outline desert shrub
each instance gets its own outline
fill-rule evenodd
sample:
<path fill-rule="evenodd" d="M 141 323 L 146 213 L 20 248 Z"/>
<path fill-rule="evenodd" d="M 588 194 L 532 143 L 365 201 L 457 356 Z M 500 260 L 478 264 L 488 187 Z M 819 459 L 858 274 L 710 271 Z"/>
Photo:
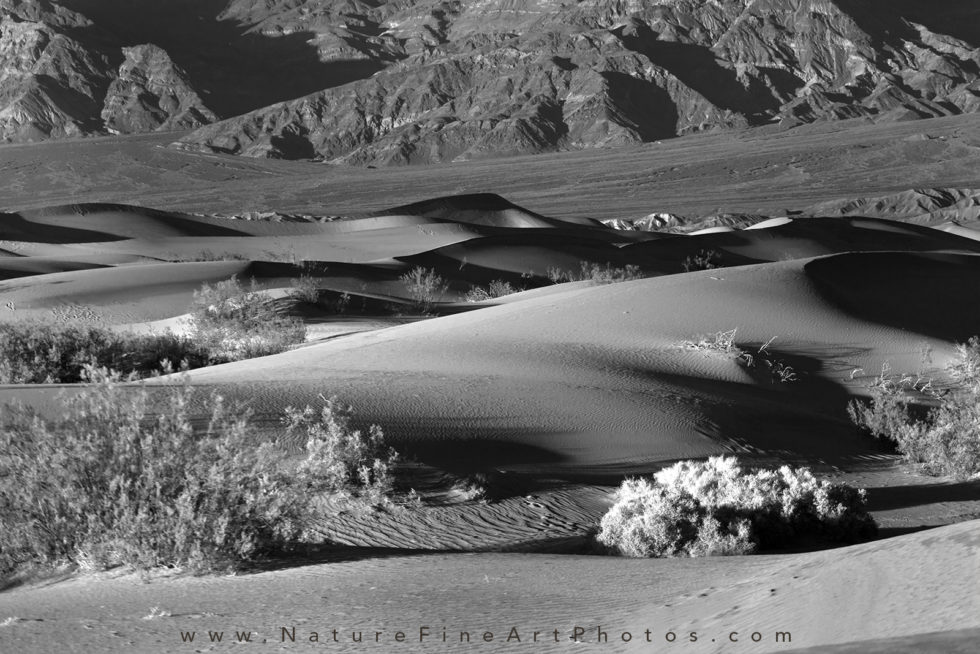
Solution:
<path fill-rule="evenodd" d="M 919 464 L 928 473 L 966 479 L 980 474 L 980 339 L 973 337 L 965 344 L 958 345 L 958 359 L 948 368 L 953 382 L 948 388 L 935 389 L 931 380 L 918 375 L 892 375 L 886 365 L 869 386 L 870 397 L 867 401 L 853 400 L 847 408 L 852 421 L 876 437 L 891 441 L 910 463 Z"/>
<path fill-rule="evenodd" d="M 192 339 L 168 332 L 160 334 L 140 334 L 129 332 L 118 332 L 93 325 L 69 325 L 36 321 L 22 323 L 0 324 L 0 383 L 8 384 L 33 383 L 76 383 L 81 381 L 84 365 L 91 364 L 145 377 L 170 365 L 192 368 L 206 365 L 209 358 L 207 350 Z"/>
<path fill-rule="evenodd" d="M 339 314 L 343 314 L 347 312 L 349 305 L 350 307 L 351 297 L 350 293 L 345 291 L 337 294 L 331 305 L 334 310 Z M 365 303 L 365 298 L 362 298 L 362 308 Z"/>
<path fill-rule="evenodd" d="M 682 264 L 682 266 L 685 272 L 714 269 L 719 267 L 721 258 L 718 252 L 714 250 L 700 250 L 697 254 L 686 257 Z"/>
<path fill-rule="evenodd" d="M 521 289 L 516 288 L 508 282 L 500 280 L 493 280 L 487 287 L 473 286 L 466 294 L 464 299 L 468 302 L 478 302 L 501 297 L 519 292 Z"/>
<path fill-rule="evenodd" d="M 383 501 L 390 494 L 393 452 L 384 445 L 382 431 L 374 426 L 365 434 L 350 427 L 348 410 L 329 400 L 320 409 L 286 410 L 287 439 L 298 431 L 304 444 L 300 453 L 290 453 L 277 442 L 259 439 L 249 426 L 249 413 L 213 394 L 202 401 L 209 417 L 202 426 L 191 419 L 195 391 L 188 385 L 152 388 L 127 383 L 119 374 L 87 367 L 88 386 L 67 400 L 64 416 L 47 421 L 22 408 L 6 407 L 0 422 L 0 573 L 25 565 L 72 563 L 93 569 L 125 564 L 140 568 L 173 566 L 202 571 L 234 568 L 264 555 L 286 551 L 299 542 L 313 539 L 316 521 L 328 517 L 329 499 L 363 504 Z"/>
<path fill-rule="evenodd" d="M 318 480 L 319 490 L 346 497 L 352 496 L 367 500 L 372 505 L 383 504 L 393 490 L 392 467 L 397 460 L 397 454 L 385 445 L 383 432 L 378 425 L 371 425 L 366 433 L 353 429 L 350 424 L 351 408 L 340 404 L 333 398 L 321 397 L 322 406 L 318 412 L 308 405 L 302 410 L 290 407 L 285 410 L 284 422 L 289 433 L 298 432 L 305 434 L 308 457 L 299 468 L 299 472 L 314 475 Z"/>
<path fill-rule="evenodd" d="M 566 282 L 573 281 L 573 273 L 562 268 L 556 267 L 549 267 L 546 272 L 548 279 L 554 284 L 558 284 Z"/>
<path fill-rule="evenodd" d="M 769 374 L 771 381 L 783 383 L 797 381 L 798 377 L 794 369 L 783 361 L 775 357 L 769 349 L 776 337 L 771 338 L 757 349 L 754 354 L 736 344 L 735 339 L 738 328 L 726 331 L 721 331 L 711 334 L 698 336 L 693 339 L 683 341 L 680 347 L 705 353 L 717 352 L 730 357 L 748 368 L 764 368 Z"/>
<path fill-rule="evenodd" d="M 555 267 L 548 268 L 547 273 L 549 280 L 556 284 L 575 281 L 591 281 L 601 284 L 605 284 L 636 280 L 644 277 L 639 266 L 631 264 L 621 267 L 614 266 L 610 263 L 600 264 L 593 262 L 581 261 L 579 271 L 571 271 Z"/>
<path fill-rule="evenodd" d="M 290 294 L 295 300 L 316 304 L 319 300 L 320 291 L 319 282 L 316 278 L 307 273 L 303 273 L 298 277 L 293 280 Z"/>
<path fill-rule="evenodd" d="M 279 353 L 305 340 L 306 328 L 301 319 L 281 314 L 266 297 L 258 291 L 254 279 L 249 288 L 245 288 L 235 276 L 230 279 L 213 284 L 204 284 L 194 295 L 191 312 L 193 337 L 206 348 L 211 355 L 213 362 L 231 361 Z"/>
<path fill-rule="evenodd" d="M 876 525 L 866 510 L 866 492 L 846 485 L 817 480 L 808 469 L 784 466 L 778 470 L 743 471 L 735 457 L 712 457 L 705 462 L 683 461 L 659 472 L 651 479 L 631 479 L 624 481 L 614 498 L 614 504 L 602 519 L 597 539 L 603 545 L 627 556 L 640 557 L 666 557 L 746 554 L 762 549 L 780 548 L 803 540 L 855 542 L 872 537 L 876 532 Z"/>
<path fill-rule="evenodd" d="M 405 286 L 417 310 L 423 313 L 427 313 L 431 310 L 433 305 L 445 292 L 448 286 L 445 280 L 438 275 L 434 269 L 428 269 L 421 267 L 416 267 L 399 277 Z"/>
<path fill-rule="evenodd" d="M 684 348 L 704 352 L 717 352 L 732 356 L 737 359 L 744 358 L 747 353 L 734 343 L 737 332 L 737 328 L 726 331 L 719 331 L 712 334 L 700 335 L 692 339 L 681 342 Z"/>
<path fill-rule="evenodd" d="M 581 277 L 599 283 L 607 284 L 634 280 L 643 278 L 639 266 L 630 264 L 623 267 L 615 267 L 608 263 L 604 265 L 582 262 L 581 267 Z"/>

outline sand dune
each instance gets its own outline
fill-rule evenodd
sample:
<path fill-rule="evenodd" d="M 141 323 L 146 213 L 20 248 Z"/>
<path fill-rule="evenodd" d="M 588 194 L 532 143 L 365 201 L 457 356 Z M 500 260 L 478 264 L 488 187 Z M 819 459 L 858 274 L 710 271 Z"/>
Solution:
<path fill-rule="evenodd" d="M 313 397 L 320 392 L 337 393 L 358 407 L 363 420 L 384 424 L 396 443 L 438 461 L 520 470 L 531 455 L 536 469 L 592 474 L 648 469 L 681 458 L 737 451 L 760 460 L 834 461 L 840 463 L 874 449 L 856 437 L 843 412 L 846 396 L 887 361 L 897 368 L 922 365 L 915 359 L 924 343 L 931 347 L 937 367 L 953 353 L 948 339 L 976 329 L 980 259 L 971 255 L 945 255 L 942 267 L 929 255 L 872 255 L 868 254 L 750 266 L 550 293 L 472 312 L 351 337 L 268 358 L 194 371 L 194 383 L 224 386 L 251 399 L 265 412 L 290 397 Z M 735 328 L 744 347 L 757 347 L 776 336 L 774 351 L 801 372 L 801 382 L 781 385 L 721 354 L 686 351 L 679 343 L 696 335 Z M 860 288 L 861 310 L 858 316 L 827 280 L 845 279 L 854 265 L 873 266 L 881 260 L 892 261 Z M 887 293 L 888 271 L 898 268 L 929 280 L 906 290 L 902 298 L 909 313 L 897 313 Z M 961 304 L 951 306 L 947 297 L 929 290 L 958 281 L 971 290 L 958 292 Z M 904 320 L 908 315 L 924 317 L 917 323 Z M 853 369 L 869 371 L 850 379 Z"/>
<path fill-rule="evenodd" d="M 392 445 L 412 459 L 404 470 L 431 502 L 423 511 L 344 515 L 317 526 L 339 561 L 236 578 L 177 579 L 142 587 L 129 578 L 83 578 L 0 593 L 0 645 L 13 651 L 45 651 L 45 642 L 69 643 L 80 650 L 137 651 L 172 651 L 181 629 L 251 629 L 271 639 L 279 623 L 395 630 L 402 620 L 477 629 L 477 614 L 533 628 L 549 624 L 709 634 L 685 651 L 726 651 L 728 633 L 760 631 L 769 640 L 738 645 L 747 651 L 788 651 L 772 641 L 777 630 L 793 631 L 793 648 L 908 635 L 936 651 L 949 643 L 931 632 L 976 628 L 977 536 L 980 482 L 953 483 L 912 474 L 888 449 L 856 432 L 844 408 L 887 363 L 895 370 L 941 376 L 955 346 L 980 330 L 980 243 L 967 234 L 868 218 L 777 218 L 752 227 L 682 235 L 618 231 L 587 221 L 543 217 L 496 197 L 467 196 L 401 206 L 372 216 L 332 222 L 268 222 L 182 214 L 113 205 L 89 205 L 20 212 L 0 221 L 0 320 L 37 318 L 150 329 L 178 328 L 200 284 L 247 277 L 307 321 L 313 342 L 278 355 L 191 371 L 191 383 L 249 403 L 262 430 L 277 434 L 282 410 L 334 394 L 355 407 L 357 424 L 380 423 Z M 611 488 L 627 475 L 648 473 L 679 459 L 731 453 L 755 465 L 806 464 L 822 475 L 866 486 L 884 535 L 956 522 L 961 524 L 826 552 L 704 561 L 637 561 L 539 553 L 579 551 L 609 502 Z M 797 381 L 780 383 L 761 362 L 752 368 L 726 353 L 691 349 L 684 341 L 732 329 L 738 346 L 755 355 L 767 341 L 770 360 L 793 368 Z M 433 317 L 413 314 L 409 291 L 398 277 L 413 266 L 433 267 L 447 282 Z M 638 268 L 647 278 L 604 286 L 589 280 L 551 285 L 548 269 L 578 270 L 581 263 Z M 0 404 L 16 398 L 52 413 L 70 386 L 0 386 Z M 290 287 L 305 274 L 327 295 L 353 297 L 347 314 L 287 298 Z M 463 301 L 469 286 L 497 280 L 528 290 L 478 303 Z M 494 493 L 493 503 L 471 502 L 455 483 L 476 473 Z M 713 269 L 688 272 L 692 258 L 708 254 Z M 161 604 L 171 617 L 137 620 Z M 88 599 L 94 593 L 108 597 L 97 611 Z M 388 604 L 378 604 L 376 589 L 384 586 Z"/>
<path fill-rule="evenodd" d="M 277 356 L 196 371 L 191 379 L 248 399 L 260 414 L 269 415 L 323 392 L 336 394 L 359 408 L 360 420 L 382 423 L 395 443 L 433 464 L 465 470 L 507 470 L 592 478 L 649 470 L 680 458 L 737 452 L 761 462 L 794 461 L 847 468 L 875 448 L 856 436 L 844 413 L 845 400 L 884 364 L 913 369 L 924 346 L 932 349 L 935 368 L 951 356 L 951 344 L 976 332 L 980 267 L 977 242 L 930 228 L 868 219 L 804 219 L 760 229 L 617 243 L 621 231 L 591 226 L 508 229 L 447 222 L 425 226 L 450 230 L 412 240 L 403 231 L 415 229 L 390 215 L 361 230 L 358 220 L 320 224 L 223 220 L 254 235 L 138 238 L 84 245 L 114 266 L 48 273 L 58 265 L 19 256 L 8 269 L 46 273 L 6 280 L 0 290 L 5 320 L 31 318 L 88 319 L 110 324 L 171 325 L 187 312 L 195 288 L 232 276 L 255 278 L 263 289 L 287 289 L 300 274 L 313 274 L 321 290 L 352 294 L 366 302 L 406 303 L 409 294 L 397 276 L 412 265 L 432 266 L 452 283 L 444 299 L 458 300 L 469 284 L 503 278 L 539 285 L 550 267 L 574 270 L 580 261 L 639 265 L 649 273 L 676 273 L 688 256 L 708 250 L 718 253 L 722 263 L 751 265 L 652 278 L 608 286 L 574 284 L 518 294 L 462 314 L 343 337 Z M 282 238 L 332 256 L 343 250 L 359 260 L 400 245 L 400 254 L 370 263 L 340 263 L 333 257 L 305 270 L 288 263 L 236 261 L 127 264 L 131 256 L 166 258 L 169 248 L 227 245 L 238 256 L 250 254 L 244 244 L 272 244 Z M 773 355 L 796 370 L 801 381 L 781 385 L 760 369 L 748 369 L 726 355 L 685 350 L 683 340 L 737 328 L 737 343 L 750 351 L 775 337 Z M 35 214 L 58 225 L 75 224 L 123 237 L 130 215 L 117 208 L 89 208 L 67 213 L 61 208 Z M 481 209 L 479 196 L 400 207 L 397 212 L 442 221 Z M 179 217 L 175 225 L 193 235 L 211 230 L 218 218 L 197 223 L 197 217 Z M 421 240 L 433 238 L 457 241 L 412 254 Z M 520 210 L 498 198 L 481 215 Z M 171 225 L 161 212 L 143 211 L 134 217 Z M 320 329 L 323 335 L 349 333 L 342 327 Z"/>
<path fill-rule="evenodd" d="M 68 254 L 61 256 L 20 256 L 11 254 L 10 256 L 0 259 L 0 280 L 13 278 L 107 267 L 147 262 L 145 258 L 132 254 L 80 254 L 76 255 Z"/>
<path fill-rule="evenodd" d="M 162 238 L 176 236 L 194 237 L 207 236 L 233 236 L 242 234 L 230 224 L 212 224 L 196 218 L 175 213 L 133 206 L 94 203 L 90 204 L 61 206 L 22 211 L 19 215 L 37 230 L 38 237 L 46 240 L 52 233 L 56 234 L 61 230 L 77 229 L 81 224 L 88 230 L 99 232 L 112 238 L 97 239 L 106 241 L 124 238 Z"/>
<path fill-rule="evenodd" d="M 449 196 L 422 201 L 394 208 L 381 213 L 413 215 L 456 222 L 479 224 L 499 227 L 522 228 L 551 227 L 572 224 L 595 227 L 601 227 L 600 223 L 591 219 L 571 218 L 556 219 L 544 216 L 516 205 L 496 194 L 485 193 L 467 195 Z"/>

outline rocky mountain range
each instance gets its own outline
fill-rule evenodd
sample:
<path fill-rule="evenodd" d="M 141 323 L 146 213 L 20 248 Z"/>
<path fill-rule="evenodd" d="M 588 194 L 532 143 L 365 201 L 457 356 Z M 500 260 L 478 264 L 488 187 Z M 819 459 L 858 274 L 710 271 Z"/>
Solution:
<path fill-rule="evenodd" d="M 695 132 L 851 118 L 902 120 L 980 111 L 980 6 L 973 0 L 483 0 L 155 0 L 0 0 L 0 140 L 23 141 L 79 135 L 196 128 L 174 144 L 182 149 L 265 157 L 320 159 L 340 163 L 380 165 L 453 161 L 490 156 L 649 142 Z"/>

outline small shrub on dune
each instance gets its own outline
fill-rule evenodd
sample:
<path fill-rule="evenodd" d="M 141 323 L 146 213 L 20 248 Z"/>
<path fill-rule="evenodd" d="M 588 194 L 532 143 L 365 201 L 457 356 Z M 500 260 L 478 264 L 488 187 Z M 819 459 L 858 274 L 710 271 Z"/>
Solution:
<path fill-rule="evenodd" d="M 797 381 L 798 377 L 794 369 L 783 361 L 773 357 L 769 348 L 776 337 L 772 337 L 753 354 L 736 344 L 735 339 L 738 328 L 726 331 L 720 331 L 713 334 L 699 336 L 694 339 L 683 341 L 680 347 L 705 353 L 717 352 L 730 357 L 748 368 L 755 368 L 763 366 L 769 373 L 771 381 L 783 383 Z"/>
<path fill-rule="evenodd" d="M 191 314 L 194 338 L 208 350 L 215 362 L 232 361 L 279 353 L 306 340 L 306 327 L 301 319 L 281 314 L 266 297 L 258 291 L 254 279 L 249 288 L 245 288 L 235 276 L 231 279 L 213 284 L 204 284 L 194 295 Z"/>
<path fill-rule="evenodd" d="M 716 250 L 700 250 L 697 254 L 686 257 L 682 264 L 683 270 L 686 272 L 715 269 L 719 267 L 722 258 Z"/>
<path fill-rule="evenodd" d="M 432 269 L 428 269 L 421 267 L 415 267 L 400 277 L 400 281 L 404 284 L 413 303 L 420 313 L 429 313 L 434 305 L 447 290 L 449 284 Z"/>
<path fill-rule="evenodd" d="M 980 338 L 973 337 L 965 344 L 958 345 L 958 359 L 948 368 L 953 382 L 949 388 L 939 390 L 933 387 L 931 380 L 909 375 L 891 375 L 886 366 L 870 386 L 870 399 L 866 401 L 853 400 L 847 409 L 852 421 L 876 437 L 891 441 L 910 463 L 920 464 L 927 473 L 966 479 L 980 475 Z M 932 405 L 925 413 L 916 408 L 921 401 Z"/>
<path fill-rule="evenodd" d="M 67 401 L 63 417 L 47 421 L 22 408 L 6 407 L 0 421 L 0 574 L 22 566 L 70 563 L 93 569 L 125 564 L 141 569 L 169 565 L 203 572 L 235 568 L 264 555 L 286 551 L 298 543 L 314 539 L 317 522 L 330 518 L 328 500 L 343 499 L 345 504 L 367 505 L 388 500 L 394 453 L 385 446 L 380 428 L 372 427 L 367 434 L 350 428 L 349 411 L 329 400 L 320 409 L 288 410 L 285 419 L 288 434 L 300 433 L 301 451 L 290 453 L 277 442 L 259 439 L 249 425 L 249 414 L 214 395 L 202 399 L 209 418 L 202 426 L 193 420 L 194 390 L 189 386 L 147 388 L 103 369 L 87 368 L 88 386 Z"/>
<path fill-rule="evenodd" d="M 0 383 L 9 384 L 44 383 L 76 383 L 82 380 L 84 366 L 90 364 L 145 376 L 160 370 L 169 362 L 193 368 L 206 365 L 209 357 L 204 348 L 189 338 L 170 333 L 156 334 L 139 334 L 128 332 L 119 332 L 96 326 L 38 322 L 0 324 Z"/>
<path fill-rule="evenodd" d="M 522 290 L 514 287 L 508 282 L 500 280 L 493 280 L 487 287 L 473 286 L 466 294 L 464 299 L 468 302 L 478 302 L 497 298 L 516 293 Z"/>
<path fill-rule="evenodd" d="M 734 343 L 737 332 L 737 328 L 726 331 L 721 331 L 711 334 L 699 336 L 693 339 L 682 342 L 683 348 L 704 352 L 717 352 L 729 355 L 736 359 L 743 358 L 746 352 Z"/>
<path fill-rule="evenodd" d="M 868 539 L 876 533 L 876 526 L 866 509 L 865 492 L 846 485 L 817 480 L 807 468 L 793 469 L 785 466 L 777 470 L 744 471 L 734 457 L 713 457 L 704 462 L 684 461 L 659 472 L 651 479 L 625 480 L 616 494 L 613 506 L 602 519 L 598 539 L 601 544 L 626 556 L 639 557 L 660 557 L 734 555 L 787 546 L 799 541 L 812 539 L 850 543 Z"/>
<path fill-rule="evenodd" d="M 294 299 L 312 304 L 316 304 L 319 300 L 320 293 L 319 282 L 315 277 L 307 273 L 304 273 L 293 280 L 292 287 L 290 294 Z"/>

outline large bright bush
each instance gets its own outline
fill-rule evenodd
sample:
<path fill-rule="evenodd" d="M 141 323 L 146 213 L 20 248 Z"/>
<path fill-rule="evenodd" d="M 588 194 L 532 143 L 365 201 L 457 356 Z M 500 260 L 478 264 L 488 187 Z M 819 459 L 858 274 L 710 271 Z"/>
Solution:
<path fill-rule="evenodd" d="M 745 471 L 734 457 L 712 457 L 705 462 L 683 461 L 646 478 L 625 480 L 615 496 L 614 504 L 602 519 L 598 539 L 600 543 L 626 556 L 639 557 L 667 557 L 747 554 L 761 549 L 773 549 L 811 540 L 855 542 L 872 537 L 876 532 L 875 523 L 865 509 L 865 492 L 846 485 L 817 480 L 808 469 L 784 467 L 777 470 Z"/>

